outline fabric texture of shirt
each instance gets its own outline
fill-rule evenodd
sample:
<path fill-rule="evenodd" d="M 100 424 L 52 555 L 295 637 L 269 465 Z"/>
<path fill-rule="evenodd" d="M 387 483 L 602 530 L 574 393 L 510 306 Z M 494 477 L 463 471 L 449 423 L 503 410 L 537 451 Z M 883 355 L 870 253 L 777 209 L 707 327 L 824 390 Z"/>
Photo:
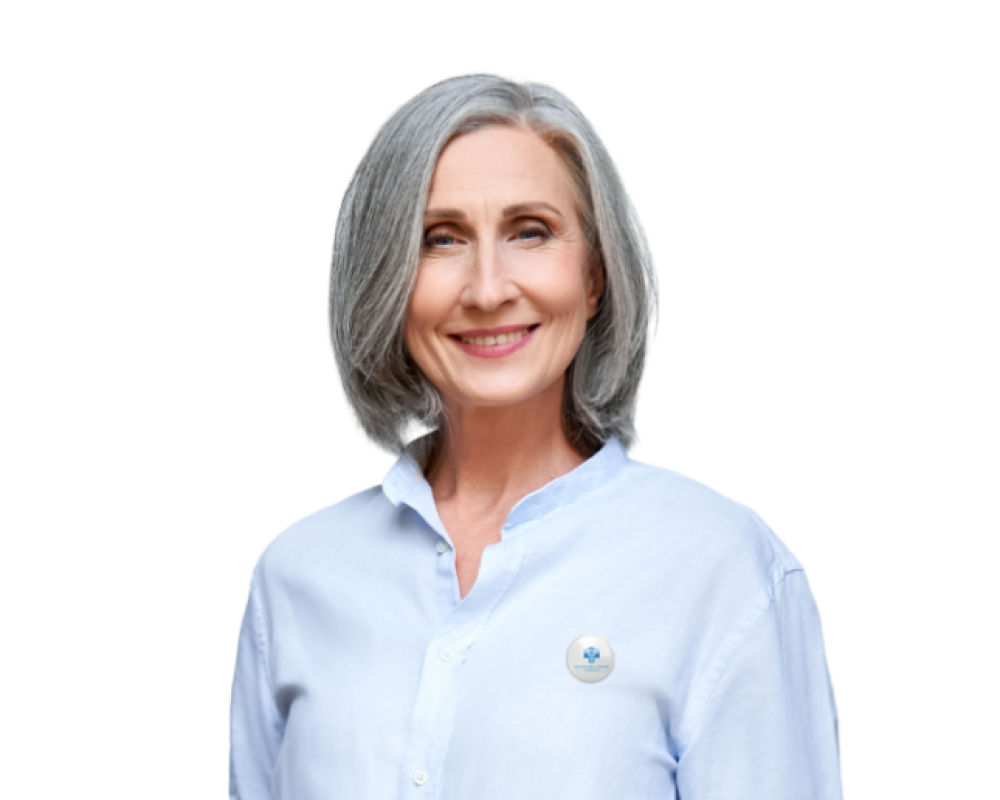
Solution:
<path fill-rule="evenodd" d="M 836 714 L 816 607 L 801 565 L 755 513 L 690 479 L 631 459 L 614 437 L 585 463 L 520 500 L 509 513 L 498 542 L 485 548 L 475 585 L 464 599 L 459 594 L 453 542 L 441 522 L 419 462 L 420 440 L 401 456 L 381 483 L 294 524 L 268 547 L 255 569 L 239 641 L 231 711 L 230 796 L 242 800 L 569 800 L 731 800 L 833 800 L 841 796 Z M 567 648 L 584 633 L 602 637 L 614 650 L 614 667 L 599 683 L 582 682 L 567 667 Z"/>

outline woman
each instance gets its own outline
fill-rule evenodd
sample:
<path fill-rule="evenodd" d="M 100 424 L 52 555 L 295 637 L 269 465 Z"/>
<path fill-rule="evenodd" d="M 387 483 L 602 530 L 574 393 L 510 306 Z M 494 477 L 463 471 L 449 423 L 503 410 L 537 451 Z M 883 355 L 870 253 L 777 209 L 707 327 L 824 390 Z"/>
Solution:
<path fill-rule="evenodd" d="M 294 524 L 267 549 L 255 571 L 239 646 L 232 707 L 231 795 L 242 800 L 336 798 L 539 798 L 731 798 L 771 800 L 840 797 L 836 718 L 815 606 L 800 564 L 754 513 L 677 474 L 628 459 L 635 400 L 656 284 L 644 240 L 615 170 L 589 123 L 565 97 L 547 86 L 514 83 L 490 76 L 467 76 L 438 83 L 408 102 L 382 127 L 346 193 L 337 227 L 331 283 L 332 339 L 344 386 L 365 432 L 401 455 L 382 483 Z M 414 422 L 432 431 L 407 445 L 403 433 Z"/>

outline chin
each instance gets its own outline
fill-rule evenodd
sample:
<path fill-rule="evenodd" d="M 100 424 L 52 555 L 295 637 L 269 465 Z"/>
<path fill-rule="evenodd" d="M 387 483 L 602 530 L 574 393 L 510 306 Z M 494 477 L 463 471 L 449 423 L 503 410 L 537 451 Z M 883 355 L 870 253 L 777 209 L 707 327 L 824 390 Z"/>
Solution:
<path fill-rule="evenodd" d="M 456 393 L 460 405 L 467 408 L 480 407 L 496 407 L 513 406 L 529 400 L 545 389 L 547 385 L 540 386 L 523 386 L 515 388 L 498 388 L 494 390 L 485 389 L 481 387 L 477 390 L 472 390 Z"/>

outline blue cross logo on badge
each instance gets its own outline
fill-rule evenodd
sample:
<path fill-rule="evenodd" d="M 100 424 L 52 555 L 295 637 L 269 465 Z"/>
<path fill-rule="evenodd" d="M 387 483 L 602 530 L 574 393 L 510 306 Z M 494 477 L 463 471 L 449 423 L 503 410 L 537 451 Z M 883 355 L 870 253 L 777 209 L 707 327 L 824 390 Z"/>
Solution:
<path fill-rule="evenodd" d="M 569 645 L 566 655 L 566 666 L 571 675 L 579 681 L 590 684 L 602 681 L 610 675 L 614 668 L 615 662 L 615 656 L 614 651 L 608 641 L 599 636 L 588 634 L 577 638 Z"/>

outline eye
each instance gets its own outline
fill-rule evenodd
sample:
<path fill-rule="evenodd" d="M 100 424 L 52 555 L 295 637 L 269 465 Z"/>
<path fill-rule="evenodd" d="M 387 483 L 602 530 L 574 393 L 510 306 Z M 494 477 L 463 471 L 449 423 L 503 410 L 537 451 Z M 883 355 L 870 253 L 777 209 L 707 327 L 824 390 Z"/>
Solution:
<path fill-rule="evenodd" d="M 424 243 L 425 247 L 433 248 L 438 247 L 452 247 L 456 242 L 456 238 L 454 234 L 443 230 L 436 231 L 432 230 L 425 233 Z"/>
<path fill-rule="evenodd" d="M 551 233 L 543 226 L 536 224 L 532 224 L 519 229 L 515 234 L 515 238 L 520 241 L 530 242 L 541 241 L 545 241 L 551 237 Z"/>

